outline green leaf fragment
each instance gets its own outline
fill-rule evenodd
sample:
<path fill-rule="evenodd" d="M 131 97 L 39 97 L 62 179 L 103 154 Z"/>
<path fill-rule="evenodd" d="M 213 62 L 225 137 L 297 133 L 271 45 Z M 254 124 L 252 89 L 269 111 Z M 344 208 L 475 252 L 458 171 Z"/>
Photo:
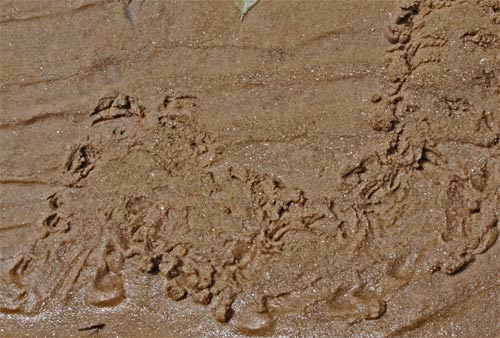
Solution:
<path fill-rule="evenodd" d="M 235 3 L 238 8 L 239 8 L 240 12 L 240 20 L 244 20 L 243 19 L 246 14 L 259 0 L 235 0 Z"/>

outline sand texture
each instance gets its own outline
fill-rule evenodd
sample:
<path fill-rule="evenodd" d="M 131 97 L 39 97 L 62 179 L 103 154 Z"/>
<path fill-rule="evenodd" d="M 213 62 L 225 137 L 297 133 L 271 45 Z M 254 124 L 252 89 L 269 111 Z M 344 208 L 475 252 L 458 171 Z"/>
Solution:
<path fill-rule="evenodd" d="M 2 0 L 0 12 L 0 336 L 241 337 L 500 337 L 500 247 L 498 243 L 500 202 L 500 0 L 319 0 L 311 1 L 260 0 L 242 20 L 233 1 L 88 0 L 54 1 Z"/>

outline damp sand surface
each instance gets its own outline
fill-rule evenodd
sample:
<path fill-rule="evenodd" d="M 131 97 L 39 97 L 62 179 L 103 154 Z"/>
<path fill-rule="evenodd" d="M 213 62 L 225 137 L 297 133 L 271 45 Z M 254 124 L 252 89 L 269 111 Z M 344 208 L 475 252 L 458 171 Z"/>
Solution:
<path fill-rule="evenodd" d="M 200 1 L 46 1 L 4 0 L 0 4 L 0 336 L 241 337 L 500 337 L 500 247 L 497 242 L 500 212 L 500 3 L 496 0 L 260 1 L 241 22 L 232 0 Z"/>

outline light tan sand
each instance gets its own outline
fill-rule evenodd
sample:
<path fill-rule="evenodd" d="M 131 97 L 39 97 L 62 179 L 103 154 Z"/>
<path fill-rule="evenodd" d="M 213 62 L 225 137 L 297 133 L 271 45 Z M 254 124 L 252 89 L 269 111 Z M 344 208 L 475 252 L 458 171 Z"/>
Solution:
<path fill-rule="evenodd" d="M 232 0 L 202 1 L 37 1 L 0 1 L 0 215 L 0 336 L 20 336 L 227 337 L 262 335 L 273 337 L 500 337 L 500 251 L 497 241 L 500 206 L 500 2 L 496 0 L 417 0 L 404 3 L 387 0 L 292 1 L 261 0 L 242 21 Z"/>

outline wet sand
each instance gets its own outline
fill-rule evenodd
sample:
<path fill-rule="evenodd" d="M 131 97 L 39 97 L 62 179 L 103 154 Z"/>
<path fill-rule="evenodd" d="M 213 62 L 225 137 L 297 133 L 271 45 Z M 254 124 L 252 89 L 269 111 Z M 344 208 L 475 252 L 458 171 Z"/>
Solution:
<path fill-rule="evenodd" d="M 500 249 L 497 242 L 500 211 L 500 3 L 495 0 L 388 1 L 307 1 L 261 0 L 241 22 L 233 1 L 1 1 L 0 32 L 0 336 L 16 336 L 231 337 L 500 337 Z"/>

